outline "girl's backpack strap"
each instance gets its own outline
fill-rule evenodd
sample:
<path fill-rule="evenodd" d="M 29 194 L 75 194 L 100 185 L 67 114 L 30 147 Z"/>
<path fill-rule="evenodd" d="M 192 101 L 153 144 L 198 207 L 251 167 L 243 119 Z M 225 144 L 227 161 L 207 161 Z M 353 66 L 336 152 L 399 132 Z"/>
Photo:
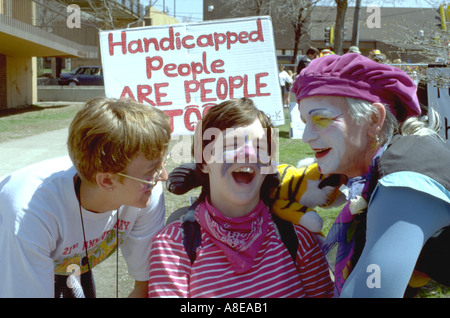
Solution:
<path fill-rule="evenodd" d="M 196 200 L 188 209 L 185 214 L 181 216 L 181 221 L 183 229 L 183 243 L 192 265 L 196 258 L 196 249 L 200 246 L 201 242 L 201 231 L 199 223 L 195 219 L 195 210 L 199 203 Z"/>

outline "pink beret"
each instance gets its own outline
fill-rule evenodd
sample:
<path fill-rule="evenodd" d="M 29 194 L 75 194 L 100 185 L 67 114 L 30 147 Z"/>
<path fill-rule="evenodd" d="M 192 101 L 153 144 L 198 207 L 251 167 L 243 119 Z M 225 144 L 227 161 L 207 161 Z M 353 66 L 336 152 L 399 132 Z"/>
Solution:
<path fill-rule="evenodd" d="M 376 62 L 359 54 L 353 53 L 348 53 L 341 56 L 337 55 L 328 55 L 313 60 L 297 77 L 291 90 L 296 96 L 298 101 L 305 98 L 319 95 L 348 97 L 366 100 L 372 103 L 379 102 L 387 105 L 400 122 L 404 121 L 408 117 L 421 115 L 421 111 L 416 92 L 418 88 L 408 74 L 395 67 Z"/>

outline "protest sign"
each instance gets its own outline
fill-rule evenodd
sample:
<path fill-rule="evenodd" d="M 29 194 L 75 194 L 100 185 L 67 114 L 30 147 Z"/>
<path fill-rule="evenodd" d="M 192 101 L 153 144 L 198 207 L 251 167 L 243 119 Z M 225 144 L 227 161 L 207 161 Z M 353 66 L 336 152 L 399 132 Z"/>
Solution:
<path fill-rule="evenodd" d="M 298 108 L 298 104 L 294 102 L 290 103 L 289 117 L 290 125 L 289 134 L 290 138 L 295 139 L 302 139 L 303 133 L 305 128 L 305 124 L 302 121 L 300 116 L 300 112 Z"/>
<path fill-rule="evenodd" d="M 284 119 L 278 75 L 272 24 L 270 17 L 252 17 L 235 19 L 209 21 L 198 23 L 136 28 L 100 32 L 101 53 L 104 75 L 105 93 L 107 97 L 130 98 L 142 103 L 161 108 L 171 119 L 171 125 L 174 135 L 192 134 L 196 123 L 209 108 L 231 98 L 247 97 L 253 99 L 257 107 L 268 115 L 276 126 L 284 123 Z"/>
<path fill-rule="evenodd" d="M 450 87 L 440 87 L 434 84 L 435 83 L 428 82 L 427 85 L 428 103 L 429 107 L 434 109 L 439 115 L 440 125 L 440 129 L 439 134 L 446 142 L 449 148 L 450 146 Z M 450 78 L 450 69 L 446 68 L 432 68 L 428 70 L 428 74 L 434 73 L 434 77 L 439 74 L 444 77 Z"/>

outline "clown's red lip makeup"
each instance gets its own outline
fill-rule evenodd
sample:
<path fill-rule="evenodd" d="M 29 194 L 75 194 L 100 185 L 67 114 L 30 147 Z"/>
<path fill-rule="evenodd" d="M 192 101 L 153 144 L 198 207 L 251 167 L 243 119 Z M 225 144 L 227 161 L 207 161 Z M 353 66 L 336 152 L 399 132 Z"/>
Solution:
<path fill-rule="evenodd" d="M 331 150 L 331 148 L 323 148 L 321 149 L 311 149 L 315 152 L 315 156 L 318 160 L 319 159 L 327 155 Z"/>

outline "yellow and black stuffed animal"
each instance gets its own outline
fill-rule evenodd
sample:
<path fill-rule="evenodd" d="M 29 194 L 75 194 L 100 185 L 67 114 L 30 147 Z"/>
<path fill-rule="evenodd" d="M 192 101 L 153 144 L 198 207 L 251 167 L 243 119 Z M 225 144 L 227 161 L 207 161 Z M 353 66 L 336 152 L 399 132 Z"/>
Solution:
<path fill-rule="evenodd" d="M 298 168 L 291 165 L 284 164 L 277 166 L 280 181 L 278 186 L 270 195 L 273 212 L 281 218 L 292 223 L 301 225 L 312 232 L 317 233 L 321 231 L 323 223 L 322 219 L 314 210 L 315 207 L 326 207 L 343 204 L 345 198 L 338 189 L 345 179 L 340 175 L 325 176 L 318 171 L 317 164 L 309 161 L 302 161 L 302 166 Z M 192 189 L 200 186 L 205 182 L 202 175 L 197 170 L 195 163 L 187 163 L 181 165 L 173 170 L 169 175 L 166 185 L 168 190 L 175 194 L 184 194 Z"/>
<path fill-rule="evenodd" d="M 300 167 L 284 164 L 278 166 L 278 171 L 280 179 L 280 184 L 271 195 L 273 202 L 272 208 L 275 214 L 281 218 L 295 224 L 302 225 L 311 232 L 318 233 L 322 230 L 323 222 L 322 218 L 318 215 L 314 209 L 316 207 L 324 207 L 337 206 L 343 203 L 345 198 L 338 188 L 345 182 L 346 178 L 341 175 L 333 175 L 327 176 L 320 173 L 316 163 L 311 163 Z"/>

